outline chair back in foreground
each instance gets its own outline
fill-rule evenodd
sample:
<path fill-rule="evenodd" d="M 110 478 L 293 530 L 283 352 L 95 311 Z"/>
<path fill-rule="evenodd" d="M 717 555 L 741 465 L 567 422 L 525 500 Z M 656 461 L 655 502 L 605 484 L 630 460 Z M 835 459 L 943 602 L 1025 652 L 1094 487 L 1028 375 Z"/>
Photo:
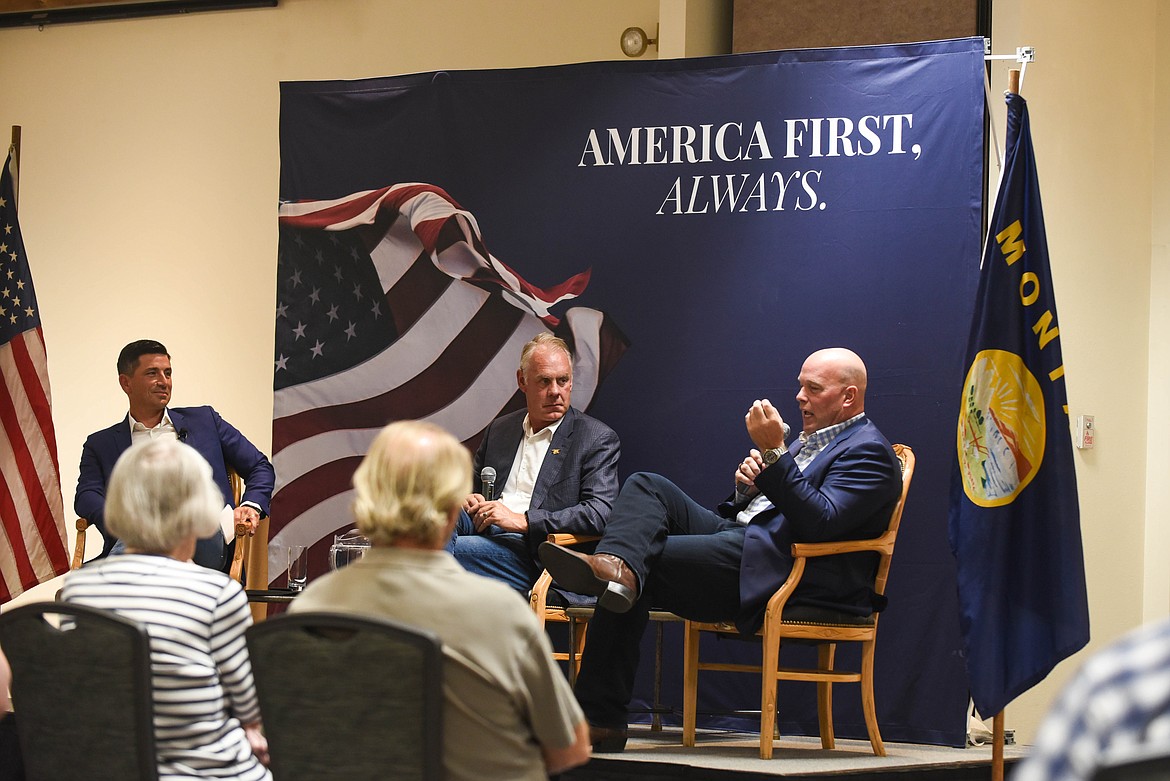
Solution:
<path fill-rule="evenodd" d="M 271 759 L 270 765 L 275 781 L 357 781 L 389 778 L 428 781 L 443 777 L 442 754 L 443 697 L 442 692 L 442 646 L 436 635 L 384 619 L 325 613 L 294 613 L 279 616 L 248 628 L 247 641 Z"/>
<path fill-rule="evenodd" d="M 735 625 L 687 621 L 684 642 L 684 746 L 695 746 L 697 709 L 697 679 L 699 670 L 715 670 L 761 674 L 760 757 L 766 760 L 772 757 L 777 708 L 777 685 L 779 680 L 816 682 L 820 736 L 823 749 L 834 749 L 832 706 L 832 687 L 834 683 L 856 682 L 860 684 L 863 714 L 874 755 L 886 756 L 878 725 L 873 691 L 874 663 L 878 613 L 862 618 L 804 607 L 788 606 L 788 600 L 797 589 L 809 558 L 867 551 L 878 554 L 873 591 L 884 596 L 894 548 L 906 498 L 915 468 L 915 457 L 911 448 L 896 443 L 893 447 L 902 471 L 902 489 L 883 535 L 873 539 L 817 543 L 797 543 L 792 545 L 793 567 L 788 578 L 768 601 L 763 628 L 757 634 L 763 639 L 762 665 L 704 663 L 699 660 L 700 632 L 738 635 Z M 818 646 L 818 665 L 813 669 L 779 667 L 780 645 L 786 639 Z M 860 643 L 861 649 L 860 671 L 840 670 L 835 665 L 836 644 L 840 642 Z"/>
<path fill-rule="evenodd" d="M 1095 768 L 1088 781 L 1165 781 L 1170 778 L 1170 750 L 1163 744 L 1141 744 L 1111 757 Z"/>
<path fill-rule="evenodd" d="M 27 781 L 124 781 L 128 779 L 151 781 L 158 778 L 154 735 L 150 648 L 146 632 L 136 623 L 103 610 L 64 603 L 34 603 L 0 614 L 0 643 L 12 669 L 12 696 Z"/>

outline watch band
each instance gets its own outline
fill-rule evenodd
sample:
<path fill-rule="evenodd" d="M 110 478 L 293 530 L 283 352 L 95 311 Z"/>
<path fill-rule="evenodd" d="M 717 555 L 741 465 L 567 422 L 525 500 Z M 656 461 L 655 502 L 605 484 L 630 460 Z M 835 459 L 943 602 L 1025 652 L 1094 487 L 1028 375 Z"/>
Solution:
<path fill-rule="evenodd" d="M 782 455 L 787 452 L 787 447 L 782 443 L 779 447 L 766 449 L 762 455 L 765 465 L 771 465 L 777 462 Z"/>

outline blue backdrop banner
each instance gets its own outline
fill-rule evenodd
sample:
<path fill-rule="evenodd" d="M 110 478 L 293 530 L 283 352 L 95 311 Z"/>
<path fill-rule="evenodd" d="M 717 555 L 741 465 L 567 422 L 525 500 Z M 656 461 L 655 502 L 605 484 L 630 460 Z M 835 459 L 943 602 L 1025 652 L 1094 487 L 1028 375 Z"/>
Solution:
<path fill-rule="evenodd" d="M 893 566 L 877 655 L 877 705 L 886 739 L 962 745 L 968 685 L 959 638 L 955 570 L 946 539 L 948 480 L 954 445 L 954 411 L 978 274 L 983 153 L 983 39 L 918 44 L 763 53 L 701 59 L 594 63 L 533 69 L 437 72 L 357 81 L 285 83 L 281 88 L 281 199 L 274 385 L 275 541 L 313 544 L 318 568 L 334 533 L 349 526 L 350 476 L 380 426 L 393 419 L 422 417 L 441 423 L 473 447 L 492 416 L 518 405 L 514 375 L 521 343 L 547 328 L 569 337 L 576 351 L 573 403 L 611 425 L 622 438 L 621 472 L 659 471 L 711 506 L 730 492 L 735 467 L 750 446 L 742 420 L 753 399 L 770 398 L 787 418 L 797 419 L 795 375 L 810 351 L 839 344 L 856 350 L 869 364 L 868 413 L 891 441 L 912 445 L 919 460 Z M 700 691 L 700 709 L 720 714 L 758 707 L 758 684 L 751 676 L 717 677 Z M 781 686 L 781 729 L 815 730 L 814 686 Z M 846 689 L 837 699 L 837 734 L 865 736 L 860 704 Z M 665 685 L 677 686 L 678 652 L 668 650 Z M 707 724 L 751 724 L 750 719 L 712 714 Z M 745 644 L 730 643 L 729 656 L 747 653 Z"/>

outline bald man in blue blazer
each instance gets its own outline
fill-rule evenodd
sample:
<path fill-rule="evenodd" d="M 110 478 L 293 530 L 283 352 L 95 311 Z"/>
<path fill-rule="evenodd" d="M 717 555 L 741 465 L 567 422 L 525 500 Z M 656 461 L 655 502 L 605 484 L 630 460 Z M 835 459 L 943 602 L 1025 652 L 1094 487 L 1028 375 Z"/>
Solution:
<path fill-rule="evenodd" d="M 209 406 L 181 408 L 168 408 L 172 387 L 170 356 L 162 344 L 152 340 L 140 340 L 125 346 L 118 358 L 119 383 L 129 400 L 129 415 L 112 426 L 90 435 L 83 446 L 74 510 L 96 526 L 105 538 L 100 558 L 109 554 L 118 541 L 105 530 L 104 513 L 106 485 L 114 465 L 123 452 L 138 440 L 165 437 L 174 438 L 194 448 L 211 466 L 214 481 L 225 497 L 225 505 L 232 502 L 228 466 L 237 472 L 246 485 L 239 507 L 233 509 L 234 520 L 247 522 L 253 532 L 261 517 L 267 515 L 274 482 L 274 470 L 269 460 L 238 431 Z M 212 569 L 225 570 L 230 563 L 232 546 L 226 544 L 222 533 L 198 541 L 193 559 L 195 563 Z"/>
<path fill-rule="evenodd" d="M 790 450 L 784 441 L 788 427 L 768 399 L 754 401 L 745 418 L 747 432 L 756 446 L 735 471 L 736 492 L 715 510 L 700 506 L 666 478 L 645 472 L 632 475 L 622 487 L 595 555 L 587 555 L 545 542 L 539 556 L 557 583 L 569 590 L 598 596 L 599 609 L 591 620 L 575 691 L 589 721 L 593 746 L 597 751 L 620 751 L 625 745 L 627 711 L 638 661 L 638 646 L 651 606 L 668 610 L 688 619 L 709 622 L 734 621 L 742 633 L 754 633 L 761 625 L 768 598 L 784 583 L 792 567 L 790 544 L 878 537 L 885 529 L 901 491 L 900 465 L 889 443 L 864 414 L 866 371 L 861 359 L 849 350 L 834 348 L 811 354 L 800 371 L 798 399 L 804 431 Z M 884 607 L 884 599 L 871 590 L 878 557 L 868 552 L 810 559 L 801 583 L 788 604 L 793 609 L 824 618 L 864 617 Z"/>

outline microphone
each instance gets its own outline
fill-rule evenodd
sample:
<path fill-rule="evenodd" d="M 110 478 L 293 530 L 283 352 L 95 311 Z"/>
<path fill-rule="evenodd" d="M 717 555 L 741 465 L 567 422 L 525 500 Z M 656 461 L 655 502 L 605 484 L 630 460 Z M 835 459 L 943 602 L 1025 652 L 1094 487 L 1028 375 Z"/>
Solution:
<path fill-rule="evenodd" d="M 783 433 L 783 437 L 786 442 L 790 434 L 791 430 L 791 426 L 786 422 L 782 421 Z"/>
<path fill-rule="evenodd" d="M 178 441 L 183 442 L 186 440 L 188 432 L 187 428 L 181 428 L 177 433 Z"/>
<path fill-rule="evenodd" d="M 482 484 L 484 497 L 490 502 L 493 498 L 493 491 L 496 478 L 496 470 L 490 466 L 486 466 L 481 469 L 479 476 Z"/>

